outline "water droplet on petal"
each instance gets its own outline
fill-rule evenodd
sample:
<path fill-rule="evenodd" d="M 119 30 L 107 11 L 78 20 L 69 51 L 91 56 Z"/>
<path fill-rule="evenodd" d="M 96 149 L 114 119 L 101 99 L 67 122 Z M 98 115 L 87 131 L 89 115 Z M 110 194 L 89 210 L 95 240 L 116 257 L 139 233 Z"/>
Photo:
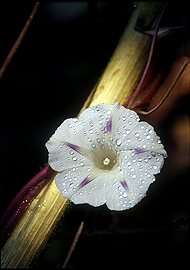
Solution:
<path fill-rule="evenodd" d="M 69 186 L 72 187 L 75 185 L 72 183 L 70 183 Z"/>
<path fill-rule="evenodd" d="M 127 196 L 127 192 L 123 192 L 123 197 L 126 198 Z"/>
<path fill-rule="evenodd" d="M 119 146 L 121 145 L 121 139 L 117 139 L 116 141 L 116 145 Z"/>
<path fill-rule="evenodd" d="M 78 160 L 77 159 L 77 157 L 75 156 L 71 159 L 74 161 Z"/>
<path fill-rule="evenodd" d="M 154 158 L 156 155 L 156 154 L 153 150 L 151 153 Z"/>

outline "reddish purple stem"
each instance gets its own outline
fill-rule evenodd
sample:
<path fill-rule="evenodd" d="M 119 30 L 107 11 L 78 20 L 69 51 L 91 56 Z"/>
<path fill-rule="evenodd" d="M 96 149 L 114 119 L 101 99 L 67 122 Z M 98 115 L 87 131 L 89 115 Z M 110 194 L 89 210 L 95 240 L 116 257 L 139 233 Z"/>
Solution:
<path fill-rule="evenodd" d="M 159 27 L 159 24 L 163 14 L 166 8 L 167 4 L 166 2 L 157 22 L 156 26 L 152 42 L 148 59 L 146 66 L 140 81 L 135 91 L 123 106 L 130 109 L 132 106 L 135 100 L 141 95 L 143 90 L 142 86 L 147 75 L 150 65 L 152 58 L 153 53 L 156 40 Z"/>
<path fill-rule="evenodd" d="M 3 245 L 8 236 L 11 231 L 17 223 L 26 209 L 29 205 L 34 197 L 38 196 L 37 195 L 45 185 L 51 178 L 55 172 L 48 164 L 47 166 L 32 178 L 20 191 L 14 198 L 8 207 L 1 220 L 1 240 Z"/>

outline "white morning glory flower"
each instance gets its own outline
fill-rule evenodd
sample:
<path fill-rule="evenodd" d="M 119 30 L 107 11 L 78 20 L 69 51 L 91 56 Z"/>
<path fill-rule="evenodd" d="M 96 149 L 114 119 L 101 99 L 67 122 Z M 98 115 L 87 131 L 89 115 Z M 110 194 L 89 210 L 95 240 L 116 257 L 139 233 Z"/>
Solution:
<path fill-rule="evenodd" d="M 156 134 L 152 126 L 147 123 L 140 120 L 136 112 L 125 108 L 118 103 L 112 104 L 101 104 L 87 109 L 80 115 L 79 120 L 75 118 L 65 120 L 46 144 L 49 154 L 49 163 L 53 170 L 60 172 L 56 175 L 55 182 L 57 187 L 62 193 L 63 197 L 68 198 L 76 204 L 87 203 L 93 206 L 99 206 L 106 203 L 108 208 L 112 210 L 123 210 L 131 208 L 135 205 L 145 196 L 149 186 L 155 179 L 154 175 L 160 172 L 166 153 L 160 139 Z"/>

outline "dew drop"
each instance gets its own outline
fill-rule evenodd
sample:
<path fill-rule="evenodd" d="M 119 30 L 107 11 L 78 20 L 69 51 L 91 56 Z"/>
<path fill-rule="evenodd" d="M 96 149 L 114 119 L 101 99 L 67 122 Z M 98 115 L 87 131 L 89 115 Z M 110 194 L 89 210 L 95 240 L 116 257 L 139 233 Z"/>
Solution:
<path fill-rule="evenodd" d="M 91 142 L 93 140 L 89 137 L 88 136 L 88 141 Z"/>
<path fill-rule="evenodd" d="M 121 145 L 121 139 L 117 139 L 116 141 L 116 145 L 119 146 Z"/>
<path fill-rule="evenodd" d="M 159 168 L 155 165 L 153 165 L 153 169 L 157 170 L 155 169 Z"/>
<path fill-rule="evenodd" d="M 77 118 L 73 118 L 73 122 L 75 123 L 79 120 Z"/>
<path fill-rule="evenodd" d="M 71 183 L 68 185 L 72 188 L 74 185 L 75 184 Z"/>
<path fill-rule="evenodd" d="M 153 150 L 151 153 L 154 158 L 156 155 L 156 154 Z"/>
<path fill-rule="evenodd" d="M 127 192 L 123 192 L 123 197 L 126 198 L 127 196 Z"/>
<path fill-rule="evenodd" d="M 131 141 L 131 139 L 128 138 L 127 141 L 129 144 Z"/>
<path fill-rule="evenodd" d="M 134 179 L 137 177 L 136 174 L 133 174 L 132 177 Z"/>
<path fill-rule="evenodd" d="M 78 160 L 77 159 L 77 157 L 75 156 L 71 159 L 74 161 Z"/>

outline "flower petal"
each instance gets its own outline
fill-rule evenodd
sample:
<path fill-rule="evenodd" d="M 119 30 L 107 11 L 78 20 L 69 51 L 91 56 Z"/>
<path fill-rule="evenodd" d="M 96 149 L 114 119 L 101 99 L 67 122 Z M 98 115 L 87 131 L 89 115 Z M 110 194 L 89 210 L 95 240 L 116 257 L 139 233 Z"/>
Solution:
<path fill-rule="evenodd" d="M 121 184 L 125 181 L 122 174 L 118 173 L 116 174 L 110 173 L 107 178 L 106 181 L 106 203 L 109 209 L 112 210 L 120 211 L 123 210 L 128 209 L 134 206 L 136 203 L 131 194 L 129 189 L 127 190 L 125 184 Z"/>
<path fill-rule="evenodd" d="M 115 144 L 115 147 L 119 149 L 122 149 L 124 145 L 122 141 L 127 139 L 128 135 L 136 126 L 139 122 L 140 119 L 139 118 L 136 112 L 133 111 L 125 108 L 118 103 L 114 103 L 116 104 L 113 104 L 112 113 L 112 131 L 111 135 L 113 139 L 113 144 Z"/>
<path fill-rule="evenodd" d="M 59 172 L 63 171 L 67 169 L 71 169 L 83 166 L 84 166 L 85 163 L 85 166 L 89 167 L 93 166 L 93 163 L 83 155 L 79 152 L 85 151 L 82 149 L 80 149 L 80 147 L 75 150 L 64 143 L 56 140 L 50 139 L 46 144 L 46 146 L 49 152 L 49 163 L 52 169 Z"/>
<path fill-rule="evenodd" d="M 70 199 L 76 204 L 87 203 L 95 207 L 99 206 L 105 203 L 105 184 L 106 174 L 100 172 L 100 170 L 95 169 L 89 177 L 89 182 L 87 178 L 83 180 L 78 187 L 79 189 L 75 191 L 77 192 L 72 193 Z M 85 184 L 84 186 L 84 182 L 86 182 Z"/>
<path fill-rule="evenodd" d="M 105 104 L 103 103 L 96 106 L 89 108 L 82 112 L 81 116 L 80 114 L 79 120 L 84 127 L 83 140 L 84 141 L 87 148 L 87 149 L 92 150 L 99 148 L 105 135 L 105 133 L 110 132 L 112 128 L 111 117 L 111 110 L 113 106 L 113 105 L 109 104 Z"/>
<path fill-rule="evenodd" d="M 142 151 L 140 152 L 145 152 L 149 150 L 154 150 L 165 155 L 167 151 L 163 150 L 163 146 L 161 143 L 160 139 L 155 132 L 153 127 L 149 124 L 146 122 L 141 122 L 137 123 L 133 130 L 131 130 L 127 136 L 125 136 L 122 142 L 121 148 L 125 149 L 136 150 L 136 153 L 138 153 L 137 149 Z"/>
<path fill-rule="evenodd" d="M 56 185 L 58 188 L 62 193 L 63 197 L 67 198 L 72 200 L 72 195 L 78 192 L 79 192 L 81 183 L 86 179 L 89 177 L 89 178 L 89 182 L 93 180 L 93 178 L 90 178 L 90 175 L 91 173 L 94 169 L 93 165 L 90 166 L 84 165 L 80 166 L 67 169 L 61 172 L 56 175 L 55 180 Z"/>
<path fill-rule="evenodd" d="M 163 164 L 164 158 L 162 154 L 157 153 L 153 151 L 149 151 L 136 155 L 127 156 L 126 158 L 124 157 L 121 165 L 123 173 L 132 196 L 135 200 L 137 202 L 138 202 L 145 196 L 150 184 L 155 181 L 155 179 L 154 174 L 155 174 L 159 173 L 161 168 Z"/>

